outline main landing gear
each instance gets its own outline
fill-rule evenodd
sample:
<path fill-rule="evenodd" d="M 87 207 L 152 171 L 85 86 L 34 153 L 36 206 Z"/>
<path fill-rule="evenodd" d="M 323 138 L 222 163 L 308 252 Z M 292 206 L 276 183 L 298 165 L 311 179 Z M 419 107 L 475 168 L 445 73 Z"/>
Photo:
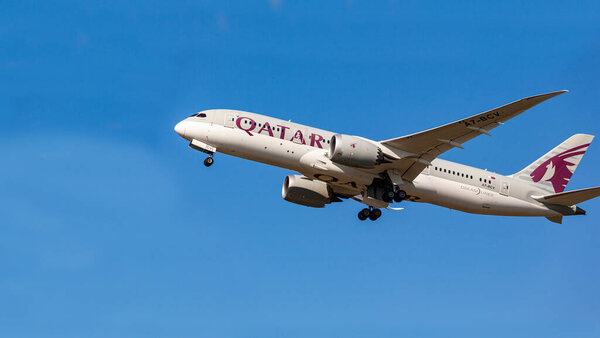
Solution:
<path fill-rule="evenodd" d="M 359 220 L 363 221 L 367 219 L 368 218 L 373 221 L 377 220 L 380 217 L 382 213 L 380 209 L 371 207 L 369 208 L 365 208 L 361 210 L 358 214 L 358 216 Z"/>
<path fill-rule="evenodd" d="M 204 160 L 204 164 L 206 167 L 210 167 L 214 162 L 214 159 L 213 159 L 212 155 L 208 157 Z"/>
<path fill-rule="evenodd" d="M 394 201 L 396 202 L 400 202 L 405 199 L 407 198 L 407 193 L 403 190 L 397 190 L 394 195 Z"/>
<path fill-rule="evenodd" d="M 389 203 L 393 200 L 395 202 L 400 202 L 405 199 L 406 199 L 407 195 L 407 193 L 403 190 L 391 191 L 393 190 L 387 190 L 382 196 L 382 200 Z"/>
<path fill-rule="evenodd" d="M 388 203 L 392 201 L 396 202 L 400 202 L 407 198 L 407 193 L 403 190 L 395 190 L 397 191 L 387 190 L 382 196 L 383 201 Z M 369 207 L 370 208 L 365 208 L 361 210 L 358 215 L 359 220 L 363 221 L 368 218 L 373 221 L 377 220 L 382 214 L 381 210 L 377 208 Z"/>

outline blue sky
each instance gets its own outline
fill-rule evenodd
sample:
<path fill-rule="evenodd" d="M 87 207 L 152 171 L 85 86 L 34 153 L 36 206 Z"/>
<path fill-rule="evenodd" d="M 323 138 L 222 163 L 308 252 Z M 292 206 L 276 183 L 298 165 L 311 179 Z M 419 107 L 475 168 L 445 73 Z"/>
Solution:
<path fill-rule="evenodd" d="M 222 155 L 209 170 L 202 166 L 203 157 L 173 132 L 174 124 L 195 111 L 213 108 L 230 108 L 262 113 L 330 130 L 379 140 L 405 135 L 465 117 L 526 96 L 567 88 L 571 92 L 544 103 L 492 132 L 442 157 L 505 174 L 514 173 L 574 133 L 599 134 L 600 8 L 599 1 L 482 2 L 360 1 L 172 1 L 168 2 L 78 1 L 20 1 L 0 3 L 0 152 L 0 335 L 15 337 L 307 337 L 488 336 L 600 337 L 599 199 L 582 204 L 589 216 L 566 218 L 562 226 L 538 219 L 470 215 L 434 206 L 407 203 L 403 212 L 387 212 L 375 223 L 356 220 L 360 205 L 351 201 L 313 210 L 283 201 L 279 191 L 288 171 Z M 600 146 L 593 143 L 567 189 L 599 185 Z"/>

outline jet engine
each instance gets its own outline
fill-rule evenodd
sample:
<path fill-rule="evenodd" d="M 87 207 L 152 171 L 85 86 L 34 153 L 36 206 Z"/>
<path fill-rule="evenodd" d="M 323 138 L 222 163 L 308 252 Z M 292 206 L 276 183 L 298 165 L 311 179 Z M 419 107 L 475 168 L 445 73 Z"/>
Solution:
<path fill-rule="evenodd" d="M 375 144 L 355 136 L 335 134 L 330 141 L 330 146 L 329 157 L 333 162 L 354 167 L 369 169 L 383 162 L 384 158 L 382 150 Z"/>
<path fill-rule="evenodd" d="M 282 197 L 287 201 L 298 204 L 311 207 L 321 208 L 332 202 L 333 197 L 328 188 L 327 183 L 320 181 L 312 180 L 304 176 L 298 175 L 289 175 L 285 178 L 282 190 Z"/>

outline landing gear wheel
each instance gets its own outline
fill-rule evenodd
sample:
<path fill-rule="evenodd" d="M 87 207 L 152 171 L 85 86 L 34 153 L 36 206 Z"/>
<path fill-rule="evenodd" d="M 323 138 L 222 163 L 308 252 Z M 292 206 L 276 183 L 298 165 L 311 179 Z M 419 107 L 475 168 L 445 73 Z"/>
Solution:
<path fill-rule="evenodd" d="M 214 159 L 211 157 L 207 157 L 204 161 L 204 165 L 207 167 L 209 167 L 214 163 Z"/>
<path fill-rule="evenodd" d="M 385 202 L 390 202 L 394 199 L 395 195 L 395 194 L 392 190 L 388 190 L 384 192 L 382 196 L 382 200 Z"/>
<path fill-rule="evenodd" d="M 403 190 L 398 190 L 394 195 L 394 201 L 396 202 L 400 202 L 405 199 L 406 199 L 407 195 L 407 193 Z"/>
<path fill-rule="evenodd" d="M 370 217 L 371 211 L 367 208 L 363 209 L 358 213 L 358 216 L 359 220 L 363 221 Z"/>
<path fill-rule="evenodd" d="M 371 211 L 369 216 L 370 220 L 374 221 L 378 219 L 381 215 L 382 213 L 380 209 L 379 209 L 376 208 Z"/>

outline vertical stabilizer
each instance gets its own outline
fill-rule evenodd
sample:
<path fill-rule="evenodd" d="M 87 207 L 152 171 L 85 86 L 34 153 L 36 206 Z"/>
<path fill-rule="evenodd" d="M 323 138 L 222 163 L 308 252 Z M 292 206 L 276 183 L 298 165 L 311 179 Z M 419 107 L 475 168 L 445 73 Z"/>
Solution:
<path fill-rule="evenodd" d="M 563 192 L 565 188 L 594 137 L 593 135 L 577 134 L 572 136 L 543 156 L 519 172 L 512 175 L 512 177 L 535 183 L 544 189 L 550 192 L 557 193 Z"/>

